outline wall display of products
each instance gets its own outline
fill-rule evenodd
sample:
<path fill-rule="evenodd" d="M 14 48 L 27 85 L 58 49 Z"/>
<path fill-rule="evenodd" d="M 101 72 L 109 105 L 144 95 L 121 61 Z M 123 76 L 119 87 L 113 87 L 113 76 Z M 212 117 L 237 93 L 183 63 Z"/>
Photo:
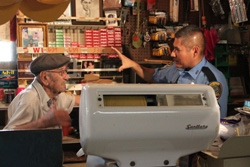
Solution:
<path fill-rule="evenodd" d="M 80 47 L 80 48 L 87 47 L 110 47 L 112 46 L 117 47 L 121 47 L 121 41 L 122 43 L 121 34 L 121 28 L 119 27 L 94 27 L 88 26 L 90 27 L 78 26 L 51 26 L 50 24 L 48 32 L 48 46 L 51 47 L 75 47 L 73 48 Z"/>
<path fill-rule="evenodd" d="M 169 22 L 168 15 L 169 17 L 169 1 L 161 0 L 155 2 L 154 8 L 148 9 L 148 1 L 144 0 L 140 0 L 139 23 L 139 29 L 138 26 L 138 19 L 137 14 L 133 16 L 131 10 L 126 18 L 124 24 L 122 21 L 121 23 L 123 26 L 123 39 L 122 43 L 124 47 L 123 48 L 124 53 L 128 53 L 129 56 L 134 60 L 138 62 L 145 62 L 145 60 L 150 61 L 159 60 L 170 60 L 169 53 L 169 47 L 164 47 L 168 45 L 161 45 L 164 44 L 168 44 L 168 39 L 158 46 L 159 41 L 155 41 L 150 34 L 158 32 L 153 30 L 159 27 L 164 28 Z M 138 47 L 134 47 L 133 43 L 133 39 L 136 29 L 143 44 Z M 133 3 L 133 7 L 129 6 L 129 8 L 133 8 L 136 11 L 137 8 L 136 1 Z M 167 34 L 165 37 L 168 38 Z M 158 27 L 158 25 L 162 25 L 160 26 Z"/>
<path fill-rule="evenodd" d="M 70 78 L 70 83 L 78 83 L 85 82 L 86 80 L 85 76 L 91 74 L 97 76 L 101 79 L 109 79 L 113 80 L 117 82 L 121 82 L 122 80 L 122 73 L 117 71 L 117 69 L 121 64 L 119 58 L 115 57 L 114 58 L 107 56 L 109 55 L 101 54 L 99 59 L 72 59 L 72 60 L 68 66 L 68 74 Z"/>
<path fill-rule="evenodd" d="M 101 78 L 116 80 L 120 82 L 122 79 L 122 73 L 118 72 L 117 68 L 120 64 L 120 60 L 113 50 L 109 47 L 113 46 L 120 49 L 122 40 L 120 27 L 89 26 L 74 25 L 57 25 L 34 23 L 17 23 L 18 36 L 17 39 L 18 46 L 17 50 L 18 56 L 18 84 L 27 86 L 34 77 L 29 70 L 29 66 L 30 62 L 42 53 L 57 53 L 64 54 L 72 59 L 68 69 L 69 79 L 69 83 L 75 84 L 84 81 L 85 74 L 97 74 Z M 112 58 L 112 61 L 106 61 Z"/>
<path fill-rule="evenodd" d="M 97 18 L 93 17 L 89 18 L 76 16 L 77 12 L 76 5 L 76 1 L 70 4 L 70 10 L 66 10 L 72 22 L 69 24 L 47 23 L 47 31 L 42 38 L 46 40 L 43 43 L 39 36 L 39 42 L 35 38 L 34 44 L 36 48 L 22 48 L 31 44 L 23 38 L 17 40 L 21 40 L 22 46 L 19 45 L 18 52 L 19 61 L 23 61 L 29 57 L 29 61 L 41 53 L 63 53 L 80 62 L 89 61 L 99 61 L 100 63 L 95 62 L 96 66 L 95 69 L 102 68 L 103 54 L 109 58 L 116 57 L 110 47 L 114 46 L 122 49 L 124 54 L 128 56 L 132 59 L 138 62 L 161 60 L 171 60 L 170 53 L 175 32 L 181 27 L 182 23 L 186 23 L 195 24 L 192 19 L 193 14 L 198 14 L 189 8 L 189 1 L 179 1 L 178 8 L 186 10 L 178 10 L 178 24 L 171 19 L 171 1 L 162 0 L 156 1 L 153 8 L 148 9 L 148 1 L 144 0 L 140 0 L 140 7 L 134 16 L 133 10 L 137 9 L 136 1 L 109 1 L 95 0 L 98 4 L 99 10 L 95 13 L 100 14 Z M 96 24 L 97 21 L 109 22 L 109 15 L 114 15 L 116 18 L 114 20 L 118 22 L 118 26 L 110 27 L 104 24 Z M 137 39 L 141 39 L 143 44 L 137 48 L 133 47 L 133 35 L 137 29 L 139 35 Z M 39 31 L 30 26 L 26 28 L 31 32 Z M 41 23 L 35 22 L 42 32 L 45 32 L 42 25 L 38 26 Z M 72 73 L 77 72 L 75 71 L 72 69 Z M 18 33 L 19 38 L 22 35 Z M 76 69 L 84 71 L 85 69 Z"/>
<path fill-rule="evenodd" d="M 0 88 L 13 88 L 13 89 L 17 88 L 17 71 L 12 69 L 6 70 L 7 69 L 2 70 L 4 69 L 0 69 Z"/>
<path fill-rule="evenodd" d="M 172 26 L 168 25 L 170 21 L 168 16 L 169 14 L 162 10 L 160 10 L 156 9 L 149 12 L 148 20 L 148 24 L 151 44 L 152 50 L 152 56 L 155 57 L 160 57 L 167 56 L 167 57 L 171 54 L 171 50 L 169 44 L 170 43 L 171 44 L 175 36 L 175 32 L 182 26 Z"/>

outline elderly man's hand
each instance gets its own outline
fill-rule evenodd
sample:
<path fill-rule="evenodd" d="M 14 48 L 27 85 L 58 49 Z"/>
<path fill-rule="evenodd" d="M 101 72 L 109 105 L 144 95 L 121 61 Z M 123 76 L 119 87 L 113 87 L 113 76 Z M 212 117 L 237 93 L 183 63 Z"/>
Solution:
<path fill-rule="evenodd" d="M 56 103 L 54 103 L 51 107 L 51 108 L 42 119 L 42 123 L 44 128 L 56 126 L 58 125 L 66 127 L 71 125 L 71 119 L 68 112 L 64 110 L 60 109 L 58 110 L 56 107 Z"/>
<path fill-rule="evenodd" d="M 71 126 L 71 119 L 67 111 L 63 110 L 56 110 L 55 112 L 54 110 L 54 114 L 56 119 L 57 124 L 62 126 L 65 127 Z"/>

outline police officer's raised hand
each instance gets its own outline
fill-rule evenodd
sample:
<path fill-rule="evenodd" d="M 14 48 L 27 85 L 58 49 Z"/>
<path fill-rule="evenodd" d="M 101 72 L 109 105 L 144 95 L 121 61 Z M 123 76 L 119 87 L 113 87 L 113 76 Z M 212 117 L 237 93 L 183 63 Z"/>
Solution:
<path fill-rule="evenodd" d="M 118 69 L 119 72 L 123 71 L 124 69 L 133 68 L 138 64 L 136 63 L 135 62 L 124 55 L 117 49 L 113 47 L 111 47 L 118 55 L 120 59 L 122 62 L 122 64 Z"/>

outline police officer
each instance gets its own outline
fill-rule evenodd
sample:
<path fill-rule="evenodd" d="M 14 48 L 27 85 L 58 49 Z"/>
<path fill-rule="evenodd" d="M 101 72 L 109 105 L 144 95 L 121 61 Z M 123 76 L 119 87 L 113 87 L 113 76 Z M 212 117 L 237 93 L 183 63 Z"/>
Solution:
<path fill-rule="evenodd" d="M 204 84 L 212 86 L 214 88 L 220 107 L 220 114 L 221 118 L 227 116 L 228 85 L 224 74 L 215 67 L 209 62 L 205 58 L 204 54 L 205 46 L 205 38 L 201 29 L 194 25 L 190 25 L 183 28 L 176 32 L 174 41 L 173 46 L 173 50 L 171 56 L 174 62 L 172 66 L 166 66 L 162 68 L 155 68 L 157 69 L 143 67 L 134 61 L 128 58 L 124 55 L 120 53 L 117 49 L 113 48 L 117 53 L 123 64 L 119 67 L 119 71 L 122 71 L 123 69 L 132 68 L 141 78 L 150 83 L 165 83 L 190 84 L 190 83 L 197 84 Z"/>

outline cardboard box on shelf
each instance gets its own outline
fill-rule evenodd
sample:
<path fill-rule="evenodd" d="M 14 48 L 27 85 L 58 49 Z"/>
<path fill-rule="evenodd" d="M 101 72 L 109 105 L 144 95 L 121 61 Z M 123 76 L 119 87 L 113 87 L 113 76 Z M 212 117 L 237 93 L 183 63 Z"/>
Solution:
<path fill-rule="evenodd" d="M 226 140 L 218 151 L 204 151 L 200 153 L 199 164 L 202 167 L 249 167 L 250 161 L 250 146 L 249 142 L 250 140 L 250 136 L 236 136 L 230 138 Z"/>

